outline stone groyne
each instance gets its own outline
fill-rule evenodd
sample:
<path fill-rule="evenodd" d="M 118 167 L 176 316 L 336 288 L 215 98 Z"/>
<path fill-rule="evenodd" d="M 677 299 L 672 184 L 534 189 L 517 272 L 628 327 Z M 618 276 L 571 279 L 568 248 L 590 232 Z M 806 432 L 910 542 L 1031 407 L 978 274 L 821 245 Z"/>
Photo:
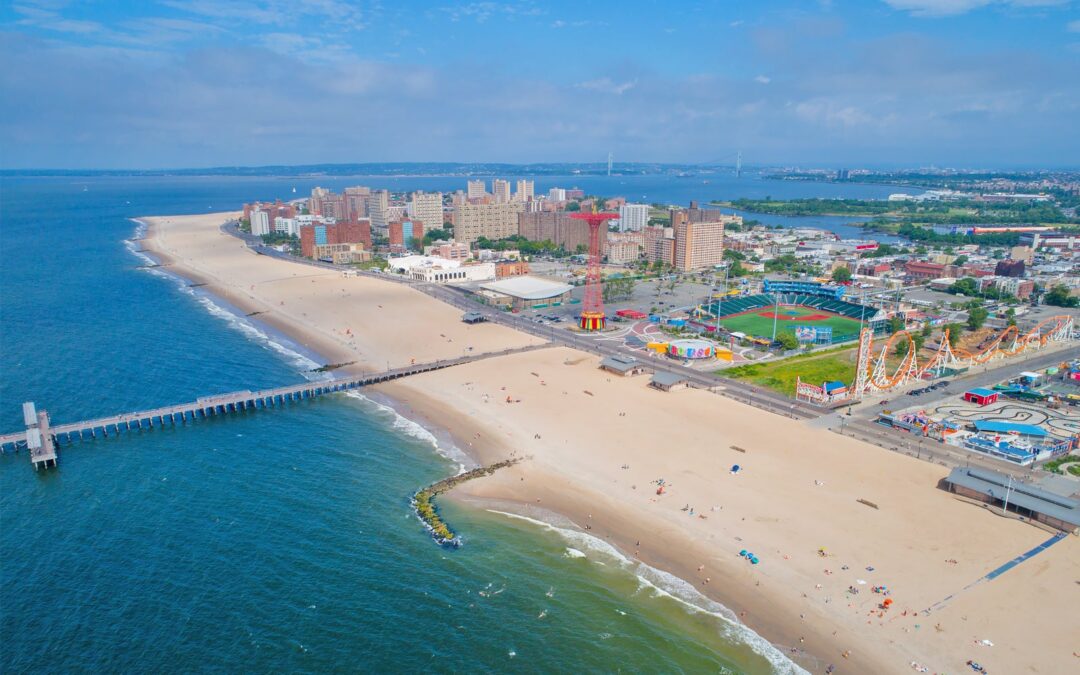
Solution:
<path fill-rule="evenodd" d="M 434 504 L 434 499 L 437 495 L 447 491 L 467 481 L 492 474 L 496 471 L 514 464 L 521 459 L 515 458 L 494 463 L 488 466 L 477 468 L 436 482 L 417 491 L 414 495 L 412 501 L 415 512 L 420 519 L 428 528 L 436 542 L 442 545 L 456 547 L 461 546 L 461 540 L 447 525 L 440 516 Z"/>

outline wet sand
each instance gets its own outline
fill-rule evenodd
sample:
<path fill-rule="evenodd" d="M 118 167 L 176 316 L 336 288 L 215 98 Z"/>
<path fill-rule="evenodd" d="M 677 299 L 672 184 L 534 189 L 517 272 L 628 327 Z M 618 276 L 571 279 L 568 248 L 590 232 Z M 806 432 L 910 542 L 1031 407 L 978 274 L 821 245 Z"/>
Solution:
<path fill-rule="evenodd" d="M 429 423 L 449 430 L 460 448 L 483 464 L 525 454 L 529 460 L 455 491 L 455 498 L 529 514 L 538 509 L 558 513 L 649 565 L 673 573 L 736 612 L 747 625 L 776 644 L 815 673 L 832 662 L 840 673 L 911 672 L 913 660 L 934 672 L 965 673 L 968 658 L 982 663 L 991 672 L 1065 672 L 1077 666 L 1074 609 L 1080 597 L 1080 542 L 1072 536 L 998 578 L 964 589 L 994 568 L 1048 539 L 1051 533 L 964 502 L 936 487 L 948 470 L 698 390 L 660 392 L 647 387 L 648 376 L 625 379 L 599 370 L 597 358 L 559 346 L 485 360 L 384 385 L 377 388 Z M 335 362 L 358 361 L 357 368 L 370 370 L 460 355 L 464 346 L 483 352 L 536 343 L 536 339 L 494 324 L 463 325 L 458 311 L 402 285 L 369 278 L 353 278 L 255 254 L 217 228 L 227 214 L 153 219 L 148 246 L 170 260 L 182 275 L 207 281 L 211 290 L 244 310 L 268 312 L 257 317 Z M 878 611 L 886 596 L 870 589 L 887 585 L 892 608 Z M 953 600 L 926 616 L 920 612 L 952 594 Z M 755 566 L 738 555 L 745 548 L 762 560 Z M 975 644 L 989 638 L 994 647 Z"/>

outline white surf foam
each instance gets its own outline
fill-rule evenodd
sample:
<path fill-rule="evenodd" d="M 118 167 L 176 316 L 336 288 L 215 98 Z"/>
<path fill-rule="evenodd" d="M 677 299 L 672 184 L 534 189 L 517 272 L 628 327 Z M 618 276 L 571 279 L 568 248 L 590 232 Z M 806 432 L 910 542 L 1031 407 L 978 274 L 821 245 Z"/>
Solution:
<path fill-rule="evenodd" d="M 409 419 L 401 414 L 391 406 L 375 400 L 357 391 L 350 391 L 345 395 L 362 402 L 389 419 L 393 428 L 403 434 L 431 445 L 437 454 L 456 464 L 458 474 L 464 473 L 472 463 L 469 457 L 455 445 L 442 443 L 432 432 L 417 422 Z"/>
<path fill-rule="evenodd" d="M 665 597 L 677 602 L 690 612 L 707 614 L 719 619 L 722 634 L 728 640 L 745 644 L 769 662 L 775 673 L 805 675 L 810 674 L 790 660 L 781 650 L 740 622 L 734 612 L 699 592 L 692 584 L 678 577 L 640 562 L 629 559 L 613 546 L 597 537 L 578 530 L 555 526 L 550 523 L 518 514 L 488 509 L 492 513 L 527 522 L 546 530 L 554 532 L 576 548 L 566 550 L 588 551 L 598 556 L 607 557 L 638 578 L 639 590 L 648 590 L 656 597 Z"/>
<path fill-rule="evenodd" d="M 332 372 L 311 372 L 322 365 L 288 346 L 261 329 L 258 325 L 215 301 L 214 296 L 191 287 L 188 280 L 158 268 L 148 268 L 147 271 L 174 281 L 180 291 L 193 297 L 212 315 L 224 321 L 232 328 L 277 353 L 299 371 L 301 375 L 310 380 L 333 380 Z M 418 423 L 401 415 L 392 407 L 374 400 L 354 390 L 345 395 L 365 402 L 377 411 L 390 417 L 393 428 L 403 434 L 430 444 L 437 453 L 457 465 L 459 474 L 464 472 L 472 463 L 469 457 L 453 444 L 440 443 L 435 435 Z M 141 220 L 133 219 L 137 226 L 131 239 L 123 242 L 131 253 L 147 264 L 155 264 L 159 261 L 144 253 L 139 252 L 136 239 L 144 238 L 149 226 Z"/>
<path fill-rule="evenodd" d="M 147 268 L 148 272 L 172 280 L 180 291 L 195 298 L 211 315 L 224 321 L 232 328 L 251 340 L 261 344 L 277 354 L 299 371 L 302 376 L 310 380 L 325 380 L 332 379 L 332 374 L 327 372 L 312 372 L 323 365 L 290 347 L 277 338 L 267 333 L 252 321 L 221 304 L 211 295 L 196 288 L 191 288 L 189 280 L 158 268 Z M 125 247 L 135 256 L 147 264 L 155 264 L 159 261 L 146 254 L 139 251 L 135 240 L 144 237 L 147 231 L 147 224 L 134 218 L 137 225 L 132 238 L 124 241 Z"/>

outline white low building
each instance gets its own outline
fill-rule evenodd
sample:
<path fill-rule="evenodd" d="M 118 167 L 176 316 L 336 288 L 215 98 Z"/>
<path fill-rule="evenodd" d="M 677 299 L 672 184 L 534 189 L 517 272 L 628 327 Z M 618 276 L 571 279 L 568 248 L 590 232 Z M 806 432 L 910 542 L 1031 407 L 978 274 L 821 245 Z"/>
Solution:
<path fill-rule="evenodd" d="M 408 273 L 411 279 L 433 283 L 456 283 L 490 281 L 496 277 L 495 263 L 473 263 L 453 267 L 431 266 L 416 266 Z"/>
<path fill-rule="evenodd" d="M 393 272 L 408 276 L 413 279 L 433 283 L 456 283 L 474 281 L 489 281 L 495 279 L 495 263 L 464 264 L 460 261 L 431 256 L 417 255 L 410 255 L 388 259 L 388 268 Z"/>

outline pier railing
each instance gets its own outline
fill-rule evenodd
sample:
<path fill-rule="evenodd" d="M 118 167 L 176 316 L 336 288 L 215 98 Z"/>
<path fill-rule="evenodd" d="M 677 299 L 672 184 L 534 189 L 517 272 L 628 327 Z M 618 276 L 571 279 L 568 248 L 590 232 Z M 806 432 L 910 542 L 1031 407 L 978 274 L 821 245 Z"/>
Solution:
<path fill-rule="evenodd" d="M 290 403 L 329 394 L 346 392 L 363 387 L 484 359 L 548 347 L 543 344 L 469 355 L 324 381 L 315 381 L 255 391 L 246 390 L 200 397 L 190 402 L 70 423 L 50 425 L 46 411 L 35 412 L 33 416 L 27 416 L 27 430 L 0 435 L 0 452 L 29 449 L 35 469 L 41 466 L 56 466 L 56 446 L 80 440 L 117 435 L 123 432 L 161 427 L 182 425 L 201 419 L 232 414 L 250 410 L 280 407 Z M 24 404 L 24 410 L 35 411 L 33 403 Z"/>

